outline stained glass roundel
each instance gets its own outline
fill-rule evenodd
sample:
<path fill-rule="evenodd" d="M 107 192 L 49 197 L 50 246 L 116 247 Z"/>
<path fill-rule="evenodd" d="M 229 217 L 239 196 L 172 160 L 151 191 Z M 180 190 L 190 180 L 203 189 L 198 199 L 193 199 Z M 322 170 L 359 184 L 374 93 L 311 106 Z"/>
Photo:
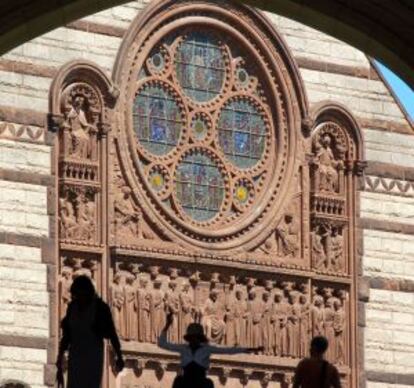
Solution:
<path fill-rule="evenodd" d="M 225 104 L 220 113 L 217 126 L 218 128 L 219 144 L 226 157 L 237 167 L 241 169 L 247 169 L 256 165 L 261 159 L 264 152 L 266 141 L 266 124 L 261 113 L 256 106 L 248 100 L 231 100 Z"/>
<path fill-rule="evenodd" d="M 175 188 L 177 200 L 185 213 L 197 222 L 204 222 L 210 220 L 216 216 L 220 210 L 225 194 L 225 190 L 223 177 L 215 161 L 200 151 L 186 155 L 179 163 L 176 172 L 176 184 Z"/>
<path fill-rule="evenodd" d="M 180 108 L 176 99 L 169 90 L 158 84 L 148 83 L 143 86 L 137 93 L 134 101 L 133 114 L 133 125 L 139 142 L 146 150 L 155 155 L 160 156 L 168 153 L 177 146 L 181 133 L 183 124 Z"/>
<path fill-rule="evenodd" d="M 176 76 L 181 87 L 186 95 L 196 102 L 202 103 L 207 102 L 213 99 L 221 92 L 226 74 L 223 52 L 216 39 L 210 35 L 200 32 L 192 32 L 181 42 L 177 50 L 175 60 L 175 66 Z"/>

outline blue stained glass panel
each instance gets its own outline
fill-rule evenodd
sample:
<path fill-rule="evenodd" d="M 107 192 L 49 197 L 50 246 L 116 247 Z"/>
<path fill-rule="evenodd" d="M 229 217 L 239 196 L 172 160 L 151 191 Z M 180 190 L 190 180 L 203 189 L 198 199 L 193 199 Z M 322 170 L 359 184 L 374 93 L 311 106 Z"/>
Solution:
<path fill-rule="evenodd" d="M 223 178 L 217 165 L 210 157 L 200 152 L 198 152 L 187 156 L 180 162 L 177 168 L 176 179 L 176 195 L 179 202 L 184 211 L 193 219 L 200 222 L 207 221 L 214 217 L 219 211 L 224 198 L 224 185 Z"/>
<path fill-rule="evenodd" d="M 135 97 L 133 111 L 133 124 L 138 139 L 142 146 L 150 152 L 156 155 L 164 155 L 171 151 L 177 144 L 181 135 L 182 125 L 181 112 L 174 97 L 160 86 L 151 85 L 142 89 Z"/>
<path fill-rule="evenodd" d="M 262 156 L 265 148 L 266 138 L 266 126 L 262 116 L 255 106 L 248 101 L 231 101 L 225 105 L 220 113 L 218 122 L 219 142 L 221 148 L 228 159 L 236 166 L 243 169 L 251 168 L 258 163 Z"/>
<path fill-rule="evenodd" d="M 216 40 L 209 35 L 201 32 L 193 32 L 179 45 L 175 61 L 175 69 L 177 78 L 186 95 L 195 101 L 203 103 L 212 99 L 218 95 L 222 88 L 225 76 L 225 65 L 222 51 Z"/>

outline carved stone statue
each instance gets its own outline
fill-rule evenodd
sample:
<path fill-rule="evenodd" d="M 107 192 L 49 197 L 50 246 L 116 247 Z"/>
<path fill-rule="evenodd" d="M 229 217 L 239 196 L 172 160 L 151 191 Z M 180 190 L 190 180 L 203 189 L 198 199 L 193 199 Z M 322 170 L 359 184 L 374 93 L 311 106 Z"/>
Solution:
<path fill-rule="evenodd" d="M 262 337 L 261 324 L 263 316 L 264 310 L 264 304 L 262 300 L 257 297 L 257 292 L 253 289 L 249 291 L 249 296 L 247 304 L 247 338 L 248 346 L 253 347 L 257 347 L 262 346 Z"/>
<path fill-rule="evenodd" d="M 318 165 L 319 177 L 319 190 L 324 191 L 333 192 L 337 192 L 339 188 L 339 178 L 338 169 L 339 162 L 335 158 L 332 149 L 331 142 L 331 138 L 328 134 L 324 134 L 320 141 L 316 156 Z"/>
<path fill-rule="evenodd" d="M 139 239 L 142 238 L 142 228 L 140 227 L 140 223 L 142 215 L 140 209 L 135 204 L 131 196 L 131 190 L 128 186 L 123 186 L 120 193 L 117 193 L 114 203 L 114 207 L 117 231 L 117 235 L 123 240 Z"/>
<path fill-rule="evenodd" d="M 151 322 L 151 338 L 150 342 L 156 343 L 160 335 L 165 323 L 165 313 L 164 294 L 162 290 L 161 291 L 162 281 L 159 279 L 155 279 L 153 283 L 154 288 L 149 292 L 149 302 Z"/>
<path fill-rule="evenodd" d="M 311 308 L 311 309 L 313 336 L 321 336 L 325 335 L 324 330 L 324 313 L 323 306 L 324 302 L 323 298 L 319 295 L 315 295 L 314 298 L 313 304 Z"/>
<path fill-rule="evenodd" d="M 149 295 L 147 288 L 148 280 L 142 277 L 139 281 L 139 287 L 137 290 L 137 295 L 138 329 L 138 338 L 140 342 L 151 342 L 150 306 Z"/>
<path fill-rule="evenodd" d="M 214 289 L 210 291 L 209 296 L 204 305 L 202 309 L 202 324 L 204 328 L 206 335 L 212 342 L 220 344 L 222 343 L 224 338 L 226 326 L 223 317 L 222 308 L 221 304 L 218 299 L 218 291 Z"/>
<path fill-rule="evenodd" d="M 302 293 L 299 298 L 299 301 L 301 305 L 300 326 L 300 357 L 302 358 L 307 356 L 310 342 L 311 329 L 310 324 L 310 306 L 308 302 L 307 295 Z"/>
<path fill-rule="evenodd" d="M 193 322 L 195 309 L 194 304 L 193 297 L 190 292 L 190 283 L 184 283 L 181 291 L 179 295 L 180 308 L 179 319 L 179 340 L 182 341 L 187 329 L 188 325 Z"/>
<path fill-rule="evenodd" d="M 274 296 L 274 300 L 272 312 L 272 318 L 274 326 L 274 354 L 277 356 L 286 356 L 288 352 L 287 331 L 287 327 L 288 313 L 289 305 L 285 302 L 282 290 L 276 290 Z"/>
<path fill-rule="evenodd" d="M 272 302 L 270 293 L 265 290 L 262 296 L 263 302 L 263 315 L 261 324 L 262 336 L 262 344 L 264 347 L 264 355 L 272 355 L 273 351 L 274 329 L 272 319 Z"/>
<path fill-rule="evenodd" d="M 337 364 L 345 364 L 345 333 L 346 317 L 341 300 L 336 298 L 334 301 L 334 324 L 333 324 L 335 335 L 335 340 L 334 344 L 335 352 L 335 359 L 334 359 Z"/>
<path fill-rule="evenodd" d="M 288 346 L 289 347 L 288 354 L 292 357 L 300 357 L 300 326 L 301 310 L 301 306 L 299 302 L 299 293 L 294 290 L 289 293 L 290 303 L 289 310 L 287 326 Z"/>
<path fill-rule="evenodd" d="M 70 156 L 79 159 L 87 159 L 91 157 L 91 134 L 96 133 L 96 128 L 88 123 L 87 117 L 86 113 L 88 109 L 88 102 L 84 95 L 78 94 L 72 98 L 72 107 L 67 115 L 65 125 L 69 132 L 70 136 Z"/>
<path fill-rule="evenodd" d="M 278 246 L 278 254 L 281 256 L 289 256 L 294 257 L 298 254 L 299 250 L 299 231 L 298 226 L 292 214 L 286 214 L 281 222 L 276 229 L 276 235 Z"/>
<path fill-rule="evenodd" d="M 180 302 L 179 295 L 177 291 L 177 283 L 174 279 L 169 282 L 169 289 L 166 294 L 165 299 L 165 306 L 167 314 L 172 314 L 173 320 L 168 332 L 168 338 L 170 342 L 179 343 L 179 324 Z"/>
<path fill-rule="evenodd" d="M 122 338 L 126 338 L 125 322 L 124 318 L 125 298 L 124 288 L 121 284 L 122 276 L 118 271 L 114 276 L 113 283 L 111 287 L 111 302 L 113 319 L 119 335 Z"/>
<path fill-rule="evenodd" d="M 319 228 L 315 230 L 311 233 L 312 239 L 312 259 L 313 267 L 316 269 L 324 269 L 328 267 L 327 257 L 323 243 L 321 234 L 319 232 Z"/>
<path fill-rule="evenodd" d="M 60 218 L 59 217 L 60 230 L 60 234 L 62 238 L 67 239 L 71 239 L 76 238 L 76 234 L 78 230 L 78 226 L 75 214 L 73 203 L 67 198 L 59 198 L 59 212 Z"/>
<path fill-rule="evenodd" d="M 125 296 L 125 307 L 124 311 L 125 317 L 125 338 L 129 340 L 138 340 L 137 319 L 137 309 L 136 292 L 134 284 L 135 276 L 130 273 L 126 278 L 126 283 L 124 288 Z"/>
<path fill-rule="evenodd" d="M 226 344 L 229 346 L 246 346 L 246 329 L 247 307 L 246 301 L 244 299 L 242 290 L 236 289 L 234 296 L 227 304 L 226 309 L 225 319 L 226 323 Z"/>
<path fill-rule="evenodd" d="M 343 251 L 344 247 L 343 236 L 339 233 L 339 229 L 335 226 L 332 230 L 332 235 L 330 240 L 331 246 L 331 260 L 332 270 L 339 271 L 344 269 L 344 264 L 343 260 L 344 256 Z"/>
<path fill-rule="evenodd" d="M 70 290 L 72 283 L 72 269 L 66 266 L 65 265 L 62 269 L 61 273 L 60 284 L 59 283 L 60 289 L 61 301 L 62 305 L 61 312 L 61 317 L 64 317 L 66 315 L 67 307 L 71 300 L 71 294 Z"/>
<path fill-rule="evenodd" d="M 334 323 L 335 311 L 333 305 L 334 297 L 329 297 L 325 302 L 325 306 L 323 315 L 324 321 L 324 326 L 325 336 L 331 345 L 328 349 L 326 353 L 327 360 L 334 363 L 335 355 L 335 336 Z"/>
<path fill-rule="evenodd" d="M 88 198 L 89 196 L 83 193 L 78 196 L 77 201 L 77 219 L 79 234 L 79 239 L 84 240 L 91 240 L 94 238 L 95 230 L 95 205 L 93 199 Z"/>

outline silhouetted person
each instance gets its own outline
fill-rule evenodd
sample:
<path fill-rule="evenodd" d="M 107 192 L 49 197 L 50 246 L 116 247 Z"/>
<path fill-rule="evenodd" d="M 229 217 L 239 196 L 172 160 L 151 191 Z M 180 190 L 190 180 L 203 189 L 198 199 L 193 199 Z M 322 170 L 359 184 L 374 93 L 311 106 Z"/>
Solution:
<path fill-rule="evenodd" d="M 104 344 L 104 339 L 109 339 L 116 353 L 116 366 L 119 371 L 123 369 L 124 363 L 122 356 L 120 343 L 116 331 L 109 306 L 98 297 L 92 282 L 87 276 L 79 276 L 74 280 L 70 290 L 73 301 L 69 304 L 66 315 L 61 323 L 62 334 L 56 366 L 58 386 L 63 386 L 63 371 L 62 367 L 64 352 L 69 350 L 68 365 L 68 388 L 99 388 L 101 384 L 103 366 Z"/>
<path fill-rule="evenodd" d="M 310 351 L 311 356 L 300 361 L 296 369 L 294 379 L 293 388 L 341 388 L 339 373 L 336 367 L 324 359 L 324 355 L 329 346 L 328 341 L 325 337 L 317 336 L 312 339 Z"/>
<path fill-rule="evenodd" d="M 173 388 L 214 388 L 213 382 L 205 376 L 210 364 L 210 354 L 230 354 L 249 353 L 264 350 L 261 348 L 224 347 L 209 345 L 208 340 L 204 333 L 203 327 L 197 323 L 191 323 L 187 328 L 184 338 L 188 345 L 171 343 L 167 341 L 167 332 L 172 323 L 173 317 L 170 313 L 167 317 L 167 321 L 158 341 L 158 346 L 169 351 L 177 352 L 180 354 L 181 366 L 183 373 L 181 376 L 177 376 L 174 381 Z"/>

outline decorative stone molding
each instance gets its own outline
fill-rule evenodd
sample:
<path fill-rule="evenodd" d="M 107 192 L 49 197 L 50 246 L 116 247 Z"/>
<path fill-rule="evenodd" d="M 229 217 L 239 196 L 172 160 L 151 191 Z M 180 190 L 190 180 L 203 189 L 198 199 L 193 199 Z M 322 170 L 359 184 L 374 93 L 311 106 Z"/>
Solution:
<path fill-rule="evenodd" d="M 112 83 L 100 68 L 88 62 L 72 62 L 60 69 L 51 87 L 49 129 L 57 133 L 56 171 L 59 175 L 58 199 L 59 231 L 59 316 L 63 316 L 70 298 L 69 289 L 74 277 L 84 274 L 92 278 L 100 295 L 109 303 L 132 375 L 118 377 L 127 384 L 160 384 L 170 372 L 178 370 L 177 356 L 157 349 L 156 343 L 168 313 L 173 313 L 173 323 L 168 334 L 169 341 L 180 343 L 189 323 L 200 322 L 211 342 L 231 346 L 264 346 L 263 354 L 213 358 L 211 372 L 225 382 L 234 378 L 245 384 L 256 379 L 265 387 L 274 381 L 288 387 L 298 359 L 307 356 L 311 335 L 325 334 L 332 344 L 327 359 L 336 364 L 348 387 L 357 387 L 356 262 L 355 224 L 358 180 L 364 170 L 363 140 L 355 119 L 344 107 L 329 101 L 308 112 L 305 90 L 297 66 L 284 42 L 264 16 L 242 4 L 164 0 L 151 4 L 134 22 L 126 34 L 117 59 Z M 157 378 L 153 382 L 147 373 L 150 368 Z M 109 373 L 109 385 L 114 382 L 114 373 Z"/>

